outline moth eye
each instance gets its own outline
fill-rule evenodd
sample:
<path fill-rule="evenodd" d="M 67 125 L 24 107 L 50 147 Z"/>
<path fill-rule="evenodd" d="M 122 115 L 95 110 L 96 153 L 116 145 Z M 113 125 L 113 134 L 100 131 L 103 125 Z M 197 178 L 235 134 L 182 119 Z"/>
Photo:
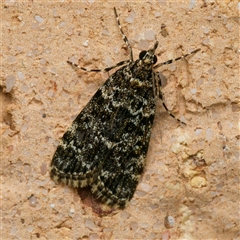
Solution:
<path fill-rule="evenodd" d="M 147 52 L 148 51 L 141 51 L 139 55 L 139 59 L 141 59 L 142 60 L 145 56 Z"/>
<path fill-rule="evenodd" d="M 153 63 L 154 65 L 157 61 L 157 58 L 154 54 Z"/>

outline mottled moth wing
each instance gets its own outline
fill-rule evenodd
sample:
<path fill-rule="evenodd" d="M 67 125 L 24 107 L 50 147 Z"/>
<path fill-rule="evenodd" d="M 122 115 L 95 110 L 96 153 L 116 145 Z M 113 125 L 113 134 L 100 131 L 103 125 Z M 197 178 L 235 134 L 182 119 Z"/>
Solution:
<path fill-rule="evenodd" d="M 56 182 L 60 182 L 73 187 L 82 187 L 90 185 L 93 193 L 103 202 L 111 206 L 116 205 L 122 208 L 132 198 L 144 166 L 150 138 L 151 131 L 155 113 L 155 95 L 153 85 L 154 73 L 152 69 L 152 63 L 145 66 L 141 60 L 132 62 L 116 71 L 98 90 L 89 102 L 73 122 L 71 126 L 64 135 L 54 155 L 51 165 L 51 176 Z"/>

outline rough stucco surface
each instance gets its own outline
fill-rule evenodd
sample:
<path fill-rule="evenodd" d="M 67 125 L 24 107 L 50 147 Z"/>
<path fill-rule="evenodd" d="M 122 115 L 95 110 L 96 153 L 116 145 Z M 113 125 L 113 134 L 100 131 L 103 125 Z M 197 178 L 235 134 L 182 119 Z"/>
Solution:
<path fill-rule="evenodd" d="M 1 113 L 1 177 L 2 239 L 208 239 L 239 239 L 239 71 L 238 53 L 239 21 L 238 15 L 239 7 L 237 1 L 183 1 L 125 1 L 117 2 L 85 1 L 77 3 L 21 3 L 6 1 L 2 7 L 2 34 Z M 163 89 L 166 104 L 176 116 L 186 120 L 187 126 L 181 126 L 165 112 L 159 102 L 148 154 L 146 167 L 135 194 L 126 209 L 104 216 L 97 215 L 92 209 L 81 201 L 76 189 L 56 184 L 49 178 L 49 165 L 60 138 L 108 75 L 76 71 L 65 62 L 69 59 L 78 63 L 82 66 L 92 68 L 104 68 L 129 57 L 118 29 L 114 15 L 113 6 L 117 8 L 125 32 L 134 48 L 135 59 L 141 49 L 152 45 L 154 41 L 149 41 L 149 32 L 153 31 L 160 44 L 158 50 L 158 61 L 162 62 L 179 56 L 197 48 L 202 48 L 199 52 L 186 59 L 161 68 L 160 70 L 167 80 L 167 84 Z M 169 230 L 164 227 L 164 219 L 167 214 L 175 218 L 175 226 Z M 161 33 L 162 22 L 166 25 L 168 35 L 164 37 Z"/>

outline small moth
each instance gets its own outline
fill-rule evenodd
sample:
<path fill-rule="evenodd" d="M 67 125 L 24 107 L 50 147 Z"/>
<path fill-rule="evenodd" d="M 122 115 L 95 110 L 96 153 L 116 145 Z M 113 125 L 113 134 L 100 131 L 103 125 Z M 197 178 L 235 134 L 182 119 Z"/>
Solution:
<path fill-rule="evenodd" d="M 73 122 L 71 127 L 65 132 L 52 160 L 50 174 L 51 178 L 57 183 L 63 183 L 76 188 L 81 188 L 89 185 L 93 194 L 104 203 L 110 206 L 115 206 L 120 208 L 124 208 L 126 204 L 132 198 L 143 170 L 148 149 L 156 108 L 156 102 L 158 98 L 162 98 L 160 87 L 160 81 L 158 75 L 154 70 L 161 66 L 183 58 L 190 54 L 156 65 L 157 59 L 155 54 L 158 44 L 157 40 L 153 47 L 147 51 L 140 52 L 139 59 L 133 60 L 132 48 L 122 30 L 116 9 L 114 8 L 115 15 L 122 37 L 130 51 L 130 59 L 119 63 L 112 67 L 107 68 L 103 70 L 89 70 L 94 72 L 108 71 L 116 67 L 121 67 L 107 79 L 105 83 L 100 87 L 89 102 L 80 113 Z M 85 71 L 89 71 L 82 67 L 75 65 L 77 67 Z M 163 103 L 166 110 L 174 117 L 168 110 L 165 104 Z M 198 49 L 189 54 L 197 52 Z"/>

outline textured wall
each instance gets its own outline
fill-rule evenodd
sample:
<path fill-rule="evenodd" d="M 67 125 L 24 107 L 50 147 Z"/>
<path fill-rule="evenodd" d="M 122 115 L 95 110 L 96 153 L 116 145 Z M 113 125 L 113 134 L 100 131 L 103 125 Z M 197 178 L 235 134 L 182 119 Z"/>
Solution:
<path fill-rule="evenodd" d="M 97 1 L 45 3 L 22 3 L 15 1 L 6 1 L 2 6 L 2 43 L 1 99 L 2 107 L 1 131 L 2 159 L 2 191 L 3 225 L 1 230 L 5 239 L 162 239 L 207 239 L 237 239 L 239 232 L 239 72 L 238 54 L 239 20 L 238 16 L 239 6 L 237 1 L 183 1 Z M 186 121 L 187 126 L 181 126 L 165 112 L 164 108 L 159 103 L 152 133 L 145 171 L 133 199 L 125 209 L 103 217 L 97 215 L 89 205 L 82 202 L 76 190 L 60 185 L 55 185 L 49 177 L 49 165 L 59 140 L 72 121 L 107 77 L 109 74 L 89 73 L 75 70 L 65 62 L 69 59 L 78 63 L 83 67 L 102 68 L 113 65 L 122 60 L 129 58 L 117 26 L 113 10 L 114 5 L 117 8 L 123 28 L 133 47 L 135 59 L 140 50 L 152 46 L 155 37 L 159 40 L 158 61 L 163 62 L 201 47 L 199 52 L 185 59 L 159 69 L 168 81 L 163 91 L 166 104 L 176 116 Z M 174 227 L 169 229 L 164 228 L 164 219 L 167 214 L 173 216 L 176 222 Z M 166 24 L 168 35 L 161 32 L 161 24 Z"/>

